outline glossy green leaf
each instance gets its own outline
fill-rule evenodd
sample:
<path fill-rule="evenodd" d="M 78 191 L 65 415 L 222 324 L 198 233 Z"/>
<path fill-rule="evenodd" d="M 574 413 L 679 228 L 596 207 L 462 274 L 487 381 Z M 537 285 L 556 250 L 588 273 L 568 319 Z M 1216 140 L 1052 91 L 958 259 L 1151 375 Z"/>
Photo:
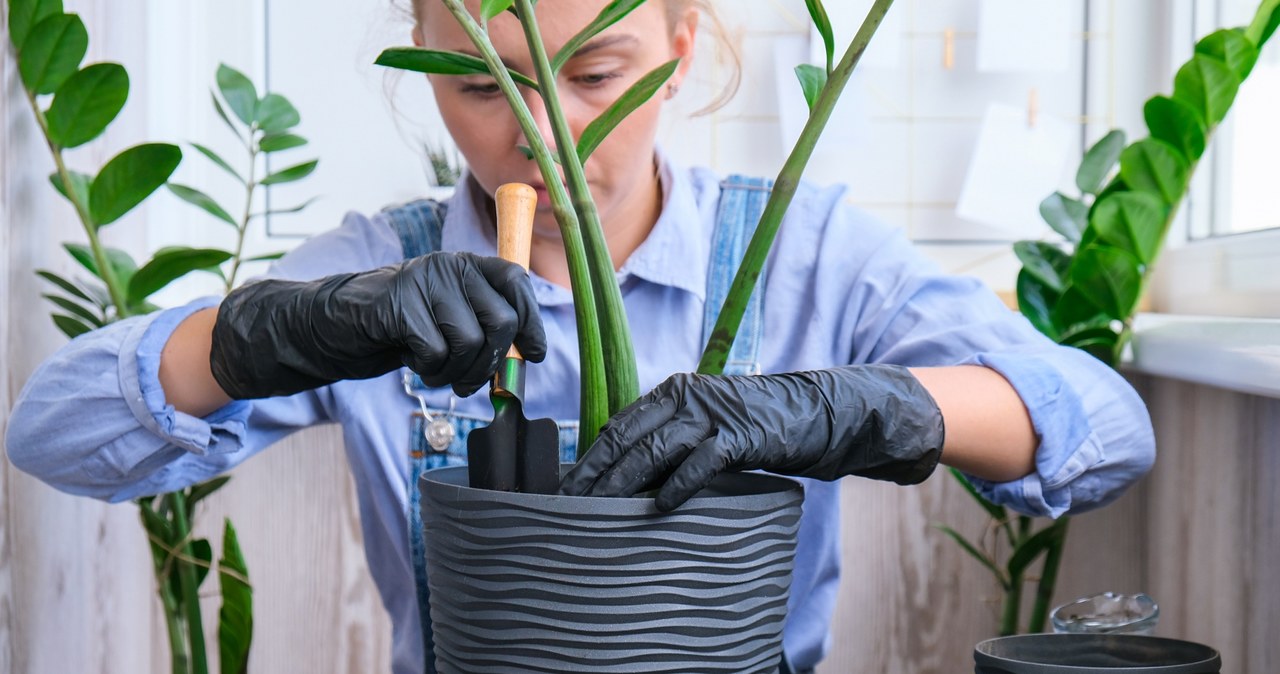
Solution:
<path fill-rule="evenodd" d="M 38 94 L 53 94 L 77 69 L 87 50 L 88 42 L 87 31 L 80 17 L 74 14 L 59 14 L 46 18 L 33 28 L 18 56 L 18 66 L 22 81 L 27 89 Z"/>
<path fill-rule="evenodd" d="M 270 185 L 291 182 L 304 178 L 313 172 L 318 164 L 318 160 L 312 160 L 275 172 L 265 177 L 260 183 L 262 185 Z"/>
<path fill-rule="evenodd" d="M 104 247 L 104 252 L 109 264 L 116 273 L 118 279 L 126 282 L 136 269 L 136 264 L 126 252 L 116 248 Z M 66 243 L 62 246 L 72 257 L 94 276 L 101 278 L 96 261 L 89 246 L 84 244 L 72 243 Z"/>
<path fill-rule="evenodd" d="M 208 539 L 202 538 L 198 538 L 191 541 L 191 553 L 198 562 L 190 562 L 195 569 L 196 577 L 196 587 L 199 587 L 204 581 L 212 567 L 213 557 L 213 552 L 212 547 Z"/>
<path fill-rule="evenodd" d="M 954 468 L 948 468 L 953 477 L 962 487 L 988 514 L 992 519 L 998 522 L 1002 522 L 1006 520 L 1008 516 L 1006 509 L 1002 506 L 992 503 L 980 495 L 976 489 L 962 472 Z"/>
<path fill-rule="evenodd" d="M 1074 284 L 1079 264 L 1079 255 L 1073 257 L 1071 276 L 1072 280 L 1056 302 L 1050 307 L 1050 317 L 1054 327 L 1054 333 L 1050 335 L 1055 341 L 1060 341 L 1060 336 L 1082 328 L 1107 326 L 1111 320 L 1104 310 L 1096 304 Z"/>
<path fill-rule="evenodd" d="M 249 257 L 244 259 L 243 262 L 253 262 L 274 261 L 282 258 L 287 252 L 279 251 L 281 252 L 276 252 Z"/>
<path fill-rule="evenodd" d="M 1003 586 L 1007 586 L 1007 581 L 1002 570 L 995 565 L 994 561 L 966 539 L 958 532 L 949 526 L 943 525 L 933 525 L 960 545 L 962 549 L 972 557 L 978 561 L 992 573 Z"/>
<path fill-rule="evenodd" d="M 249 78 L 239 71 L 224 64 L 220 64 L 216 74 L 216 82 L 222 96 L 238 119 L 246 125 L 253 125 L 257 115 L 258 98 L 255 86 Z"/>
<path fill-rule="evenodd" d="M 81 335 L 92 331 L 94 327 L 79 319 L 70 316 L 54 313 L 51 317 L 56 326 L 68 337 L 73 339 Z"/>
<path fill-rule="evenodd" d="M 486 22 L 492 19 L 508 9 L 513 5 L 514 0 L 482 0 L 481 5 L 481 13 L 482 19 Z"/>
<path fill-rule="evenodd" d="M 1224 63 L 1236 74 L 1240 81 L 1244 81 L 1252 70 L 1259 56 L 1258 48 L 1244 35 L 1243 29 L 1235 28 L 1230 29 L 1221 29 L 1201 39 L 1195 46 L 1195 53 L 1214 58 Z"/>
<path fill-rule="evenodd" d="M 192 486 L 187 495 L 189 512 L 194 512 L 196 504 L 216 492 L 222 487 L 229 482 L 231 476 L 223 475 Z"/>
<path fill-rule="evenodd" d="M 651 98 L 671 76 L 679 64 L 679 60 L 675 59 L 656 68 L 643 76 L 633 84 L 607 109 L 598 117 L 588 124 L 578 139 L 577 152 L 580 161 L 584 163 L 597 146 L 606 138 L 608 134 L 632 112 Z"/>
<path fill-rule="evenodd" d="M 1095 327 L 1091 328 L 1081 328 L 1064 335 L 1058 340 L 1060 344 L 1083 350 L 1112 367 L 1117 365 L 1116 347 L 1119 340 L 1119 335 L 1109 327 Z"/>
<path fill-rule="evenodd" d="M 809 109 L 812 110 L 816 101 L 827 81 L 827 72 L 820 68 L 809 64 L 799 64 L 794 70 L 802 89 L 803 94 Z"/>
<path fill-rule="evenodd" d="M 1034 561 L 1040 555 L 1056 544 L 1061 544 L 1061 540 L 1056 529 L 1051 525 L 1022 541 L 1012 552 L 1007 567 L 1010 577 L 1020 577 Z"/>
<path fill-rule="evenodd" d="M 95 226 L 100 227 L 114 222 L 139 204 L 167 181 L 182 159 L 181 149 L 172 144 L 152 143 L 139 145 L 129 148 L 114 157 L 106 164 L 95 178 L 91 188 L 89 206 L 90 217 Z"/>
<path fill-rule="evenodd" d="M 832 26 L 829 18 L 821 0 L 805 0 L 806 7 L 823 41 L 826 60 L 824 74 L 831 72 L 834 66 L 834 40 Z"/>
<path fill-rule="evenodd" d="M 242 184 L 245 184 L 245 178 L 240 175 L 227 161 L 223 159 L 215 152 L 206 146 L 196 143 L 190 143 L 196 150 L 229 174 Z"/>
<path fill-rule="evenodd" d="M 129 89 L 129 77 L 123 66 L 115 63 L 97 63 L 88 66 L 71 75 L 58 89 L 46 114 L 50 138 L 55 145 L 62 148 L 73 148 L 88 142 L 99 136 L 115 118 L 123 107 L 128 97 Z"/>
<path fill-rule="evenodd" d="M 1027 269 L 1023 268 L 1019 272 L 1016 283 L 1017 304 L 1020 313 L 1029 320 L 1038 331 L 1052 339 L 1056 338 L 1057 331 L 1052 316 L 1052 311 L 1061 293 L 1049 287 L 1030 273 Z"/>
<path fill-rule="evenodd" d="M 92 298 L 78 286 L 70 281 L 50 271 L 41 269 L 36 271 L 37 275 L 71 295 L 85 302 L 97 305 L 96 300 Z"/>
<path fill-rule="evenodd" d="M 8 23 L 10 39 L 16 51 L 21 51 L 28 36 L 33 28 L 47 18 L 64 12 L 61 0 L 9 0 L 8 5 L 9 10 Z"/>
<path fill-rule="evenodd" d="M 1089 245 L 1076 253 L 1076 262 L 1071 269 L 1071 284 L 1111 319 L 1127 320 L 1133 312 L 1136 306 L 1142 281 L 1143 268 L 1139 260 L 1131 253 L 1113 246 L 1098 243 Z"/>
<path fill-rule="evenodd" d="M 230 214 L 208 195 L 194 188 L 174 183 L 168 183 L 167 187 L 177 197 L 200 208 L 216 218 L 235 227 L 239 226 Z"/>
<path fill-rule="evenodd" d="M 74 171 L 68 171 L 72 189 L 77 201 L 82 205 L 87 206 L 93 177 L 86 174 Z M 50 174 L 49 180 L 57 192 L 65 198 L 70 199 L 60 175 L 56 172 Z"/>
<path fill-rule="evenodd" d="M 231 258 L 232 254 L 226 251 L 214 249 L 179 248 L 175 247 L 160 251 L 134 274 L 128 284 L 127 297 L 130 304 L 138 304 L 173 281 L 191 272 L 215 267 Z"/>
<path fill-rule="evenodd" d="M 47 293 L 43 293 L 41 296 L 53 304 L 61 308 L 69 314 L 80 319 L 96 328 L 102 326 L 103 322 L 100 317 L 91 310 L 76 302 L 63 297 Z"/>
<path fill-rule="evenodd" d="M 567 61 L 574 56 L 587 41 L 618 21 L 645 2 L 645 0 L 611 0 L 588 25 L 570 39 L 551 59 L 552 72 L 558 72 Z"/>
<path fill-rule="evenodd" d="M 1039 209 L 1041 216 L 1050 227 L 1069 241 L 1076 244 L 1079 240 L 1086 224 L 1088 215 L 1088 207 L 1081 201 L 1068 197 L 1060 192 L 1055 192 L 1041 202 Z"/>
<path fill-rule="evenodd" d="M 1014 244 L 1014 253 L 1022 263 L 1026 271 L 1056 293 L 1060 293 L 1064 288 L 1065 280 L 1071 261 L 1071 257 L 1054 245 L 1038 241 L 1019 241 Z"/>
<path fill-rule="evenodd" d="M 236 532 L 229 519 L 224 519 L 223 555 L 219 562 L 219 568 L 222 602 L 219 617 L 218 634 L 221 674 L 244 674 L 247 670 L 249 652 L 252 640 L 253 622 L 252 587 L 249 583 L 249 576 L 246 563 L 238 542 Z"/>
<path fill-rule="evenodd" d="M 1237 93 L 1240 81 L 1235 72 L 1226 64 L 1214 58 L 1198 54 L 1176 72 L 1173 97 L 1190 105 L 1197 113 L 1208 128 L 1215 126 L 1225 117 Z"/>
<path fill-rule="evenodd" d="M 430 74 L 455 75 L 491 75 L 487 65 L 480 57 L 460 53 L 425 49 L 414 47 L 398 47 L 384 50 L 375 61 L 377 65 Z M 516 83 L 537 89 L 536 81 L 516 71 L 508 69 L 509 74 Z"/>
<path fill-rule="evenodd" d="M 267 133 L 281 133 L 300 124 L 300 115 L 296 108 L 283 96 L 273 93 L 268 93 L 257 103 L 257 122 L 258 128 Z"/>
<path fill-rule="evenodd" d="M 1261 32 L 1253 40 L 1253 36 L 1246 33 L 1247 37 L 1250 37 L 1253 42 L 1260 47 L 1266 44 L 1271 37 L 1280 26 L 1280 5 L 1272 8 L 1272 12 L 1268 20 L 1261 24 L 1262 28 Z"/>
<path fill-rule="evenodd" d="M 1120 172 L 1125 182 L 1132 190 L 1150 192 L 1163 199 L 1166 204 L 1173 205 L 1177 204 L 1185 191 L 1189 177 L 1190 167 L 1187 161 L 1174 147 L 1163 141 L 1147 138 L 1130 145 L 1121 155 L 1120 163 L 1121 167 Z"/>
<path fill-rule="evenodd" d="M 217 94 L 211 90 L 210 93 L 212 102 L 216 112 L 226 125 L 232 132 L 235 136 L 243 141 L 240 130 L 227 114 L 224 107 L 218 98 Z"/>
<path fill-rule="evenodd" d="M 262 152 L 269 153 L 291 149 L 305 145 L 309 142 L 304 138 L 297 135 L 285 133 L 277 133 L 264 136 L 259 142 L 259 148 Z"/>
<path fill-rule="evenodd" d="M 1162 200 L 1149 192 L 1131 191 L 1110 195 L 1102 200 L 1092 212 L 1090 224 L 1097 231 L 1100 241 L 1131 253 L 1141 262 L 1148 265 L 1153 262 L 1164 237 L 1168 210 Z"/>
<path fill-rule="evenodd" d="M 1118 129 L 1110 132 L 1096 142 L 1086 153 L 1077 172 L 1076 183 L 1082 193 L 1091 194 L 1097 194 L 1110 173 L 1125 146 L 1125 133 Z"/>
<path fill-rule="evenodd" d="M 1198 160 L 1204 152 L 1207 140 L 1205 127 L 1198 113 L 1189 105 L 1183 101 L 1163 96 L 1155 96 L 1148 100 L 1144 106 L 1144 117 L 1152 138 L 1168 143 L 1190 161 Z"/>

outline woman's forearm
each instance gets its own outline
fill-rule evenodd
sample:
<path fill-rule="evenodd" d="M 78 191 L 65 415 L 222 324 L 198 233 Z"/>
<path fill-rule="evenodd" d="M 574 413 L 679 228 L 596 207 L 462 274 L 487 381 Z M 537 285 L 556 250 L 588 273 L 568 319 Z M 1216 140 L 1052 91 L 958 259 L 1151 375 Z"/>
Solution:
<path fill-rule="evenodd" d="M 218 311 L 216 307 L 196 312 L 179 324 L 162 351 L 159 373 L 159 380 L 165 393 L 167 402 L 181 412 L 202 418 L 229 403 L 231 399 L 218 384 L 211 373 L 210 362 L 211 338 Z"/>
<path fill-rule="evenodd" d="M 945 429 L 945 440 L 941 459 L 942 463 L 984 480 L 1004 482 L 1020 479 L 1034 471 L 1035 451 L 1039 444 L 1027 410 L 1021 399 L 1008 381 L 995 371 L 980 365 L 930 368 L 911 368 L 912 372 L 935 400 L 942 412 Z"/>

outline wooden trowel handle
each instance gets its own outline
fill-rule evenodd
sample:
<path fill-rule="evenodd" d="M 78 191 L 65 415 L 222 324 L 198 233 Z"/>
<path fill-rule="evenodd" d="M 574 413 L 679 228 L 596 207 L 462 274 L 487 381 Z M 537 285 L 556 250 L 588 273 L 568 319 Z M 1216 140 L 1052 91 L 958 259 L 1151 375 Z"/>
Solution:
<path fill-rule="evenodd" d="M 520 183 L 507 183 L 498 188 L 495 195 L 497 220 L 498 255 L 503 259 L 520 265 L 527 271 L 529 267 L 533 221 L 537 203 L 537 194 L 531 186 Z M 512 345 L 507 355 L 508 358 L 523 358 L 516 346 Z"/>

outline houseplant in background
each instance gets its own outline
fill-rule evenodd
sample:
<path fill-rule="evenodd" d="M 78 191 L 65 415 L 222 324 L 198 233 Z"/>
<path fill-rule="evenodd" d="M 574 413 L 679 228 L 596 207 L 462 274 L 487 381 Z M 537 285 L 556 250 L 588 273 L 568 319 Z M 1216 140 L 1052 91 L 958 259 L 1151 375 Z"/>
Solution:
<path fill-rule="evenodd" d="M 738 497 L 694 499 L 669 515 L 660 515 L 649 500 L 581 498 L 468 490 L 460 469 L 442 469 L 422 477 L 423 518 L 432 540 L 427 553 L 436 659 L 467 672 L 469 663 L 508 662 L 529 670 L 549 671 L 550 662 L 577 671 L 702 671 L 714 664 L 725 671 L 776 670 L 800 502 L 796 487 L 747 473 L 720 481 L 721 491 Z M 537 164 L 546 184 L 567 254 L 576 317 L 581 373 L 579 452 L 586 451 L 609 416 L 638 398 L 636 363 L 616 276 L 582 167 L 595 148 L 629 114 L 660 90 L 679 64 L 671 60 L 643 76 L 575 138 L 561 108 L 555 82 L 561 65 L 590 39 L 643 4 L 643 0 L 614 0 L 553 55 L 546 52 L 531 0 L 485 0 L 474 18 L 461 0 L 443 0 L 480 56 L 407 47 L 383 51 L 378 64 L 440 75 L 491 74 L 514 113 L 528 144 L 523 153 Z M 842 89 L 892 2 L 878 0 L 837 65 L 830 23 L 820 0 L 805 3 L 824 40 L 826 67 L 802 65 L 796 70 L 811 113 L 799 140 L 777 178 L 698 369 L 703 373 L 721 373 L 766 256 L 808 159 Z M 521 23 L 535 72 L 516 73 L 503 63 L 488 36 L 488 22 L 509 10 Z M 549 149 L 519 87 L 536 91 L 544 104 L 556 151 Z M 755 579 L 774 578 L 758 586 L 739 583 L 733 567 L 759 570 Z M 588 567 L 592 557 L 614 557 L 612 572 Z M 744 530 L 762 537 L 754 546 L 736 544 Z M 461 619 L 481 607 L 492 620 Z M 502 638 L 501 627 L 516 625 L 519 638 Z M 712 601 L 721 621 L 704 620 Z M 693 625 L 694 635 L 682 633 L 680 625 Z M 553 552 L 555 563 L 537 556 Z M 607 550 L 626 550 L 624 559 Z"/>
<path fill-rule="evenodd" d="M 1119 363 L 1132 335 L 1134 317 L 1166 235 L 1190 184 L 1190 179 L 1218 124 L 1226 117 L 1239 88 L 1250 73 L 1262 48 L 1280 24 L 1280 0 L 1263 0 L 1249 26 L 1216 31 L 1197 42 L 1193 57 L 1177 71 L 1171 96 L 1157 95 L 1145 102 L 1143 113 L 1150 136 L 1127 145 L 1122 131 L 1111 131 L 1086 152 L 1076 176 L 1079 198 L 1056 193 L 1043 200 L 1040 208 L 1043 219 L 1066 240 L 1063 245 L 1041 241 L 1019 241 L 1014 249 L 1023 266 L 1017 278 L 1018 308 L 1040 332 L 1062 344 L 1080 348 L 1115 368 Z M 1066 516 L 1037 530 L 1033 517 L 1011 515 L 1004 507 L 985 501 L 959 472 L 952 473 L 993 519 L 987 535 L 973 543 L 948 526 L 940 528 L 993 574 L 1004 593 L 999 634 L 1012 635 L 1023 629 L 1019 619 L 1023 588 L 1037 559 L 1044 558 L 1026 631 L 1044 632 L 1070 521 Z"/>
<path fill-rule="evenodd" d="M 51 316 L 59 329 L 72 338 L 114 321 L 158 310 L 149 298 L 171 283 L 197 270 L 220 275 L 227 290 L 234 285 L 243 262 L 271 259 L 276 255 L 243 258 L 243 245 L 249 221 L 264 214 L 251 212 L 256 187 L 302 179 L 315 168 L 316 161 L 305 162 L 255 180 L 260 155 L 303 146 L 307 142 L 290 131 L 300 122 L 298 112 L 284 97 L 269 93 L 259 98 L 251 81 L 225 65 L 217 72 L 218 92 L 244 128 L 231 121 L 216 93 L 213 107 L 246 149 L 248 173 L 245 177 L 209 148 L 195 143 L 194 148 L 237 179 L 246 188 L 241 216 L 235 217 L 202 190 L 170 183 L 171 192 L 237 230 L 234 251 L 173 246 L 161 249 L 139 266 L 127 252 L 102 244 L 101 231 L 134 209 L 168 181 L 183 157 L 179 146 L 163 143 L 140 144 L 120 152 L 93 175 L 70 169 L 66 152 L 98 138 L 122 110 L 130 92 L 126 68 L 113 62 L 80 65 L 88 49 L 88 32 L 78 15 L 65 13 L 60 0 L 14 0 L 9 3 L 9 28 L 22 85 L 57 168 L 50 183 L 74 208 L 89 243 L 65 243 L 64 248 L 91 276 L 90 280 L 70 279 L 45 269 L 37 272 L 51 287 L 44 297 L 59 310 Z M 173 673 L 205 672 L 209 670 L 199 603 L 199 587 L 214 567 L 212 543 L 191 535 L 196 506 L 230 479 L 222 477 L 179 491 L 136 500 L 153 555 L 157 592 L 164 610 Z M 252 633 L 252 590 L 233 524 L 225 519 L 221 555 L 217 563 L 222 599 L 218 632 L 221 672 L 245 672 Z"/>

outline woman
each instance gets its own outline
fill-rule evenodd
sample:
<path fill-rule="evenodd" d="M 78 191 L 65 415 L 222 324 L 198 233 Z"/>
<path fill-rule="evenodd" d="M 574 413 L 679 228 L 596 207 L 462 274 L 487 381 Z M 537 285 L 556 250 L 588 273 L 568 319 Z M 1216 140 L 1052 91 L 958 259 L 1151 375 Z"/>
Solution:
<path fill-rule="evenodd" d="M 896 232 L 843 205 L 843 190 L 802 186 L 780 230 L 762 285 L 756 327 L 739 334 L 738 371 L 760 377 L 671 375 L 696 368 L 710 308 L 718 306 L 721 239 L 753 215 L 742 196 L 762 187 L 676 166 L 654 148 L 659 112 L 688 72 L 700 16 L 708 10 L 692 0 L 652 0 L 580 48 L 561 70 L 559 86 L 568 122 L 577 134 L 641 75 L 674 57 L 682 60 L 666 92 L 640 107 L 597 148 L 586 167 L 635 335 L 641 389 L 653 391 L 609 422 L 587 460 L 561 484 L 566 493 L 626 495 L 659 484 L 658 507 L 675 507 L 720 470 L 761 468 L 805 478 L 807 492 L 783 648 L 788 669 L 808 672 L 823 657 L 838 580 L 837 478 L 850 474 L 911 484 L 927 478 L 939 461 L 967 472 L 985 496 L 1026 513 L 1055 516 L 1107 503 L 1147 470 L 1155 454 L 1149 420 L 1138 396 L 1109 368 L 1081 352 L 1051 344 L 974 280 L 943 276 Z M 463 433 L 492 413 L 481 388 L 512 341 L 537 365 L 529 374 L 527 414 L 564 421 L 563 451 L 572 453 L 578 382 L 576 334 L 566 261 L 540 174 L 516 149 L 525 142 L 495 83 L 480 76 L 430 76 L 436 101 L 470 171 L 444 213 L 433 205 L 367 217 L 350 213 L 338 229 L 311 239 L 275 265 L 270 277 L 215 299 L 117 323 L 70 342 L 35 373 L 13 412 L 7 443 L 13 463 L 64 490 L 115 501 L 177 489 L 224 471 L 296 429 L 324 421 L 341 421 L 356 482 L 370 568 L 393 621 L 396 672 L 421 672 L 424 643 L 414 585 L 411 471 L 405 421 L 422 406 L 411 437 L 422 450 L 422 425 L 446 421 Z M 492 194 L 507 181 L 533 184 L 540 194 L 529 275 L 494 257 Z M 604 0 L 541 3 L 538 17 L 552 53 L 595 16 Z M 474 51 L 442 3 L 420 0 L 413 41 L 429 48 Z M 490 35 L 503 59 L 516 70 L 532 72 L 520 26 L 506 14 L 489 22 Z M 405 213 L 442 225 L 437 242 L 419 248 Z M 456 462 L 463 443 L 446 435 L 440 461 Z M 529 104 L 550 142 L 541 102 L 529 92 Z M 59 422 L 73 414 L 99 421 L 69 429 Z"/>

